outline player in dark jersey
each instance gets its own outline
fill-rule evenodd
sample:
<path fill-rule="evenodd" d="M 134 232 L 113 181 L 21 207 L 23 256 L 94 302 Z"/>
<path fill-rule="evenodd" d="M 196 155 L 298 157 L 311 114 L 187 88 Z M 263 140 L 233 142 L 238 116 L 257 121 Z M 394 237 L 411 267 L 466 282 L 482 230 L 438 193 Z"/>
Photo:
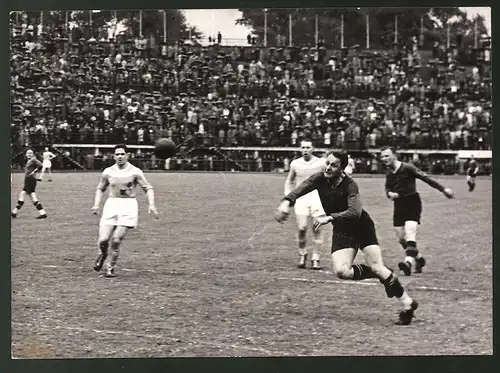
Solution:
<path fill-rule="evenodd" d="M 479 170 L 479 168 L 473 156 L 471 156 L 471 157 L 468 164 L 467 173 L 466 180 L 467 178 L 467 183 L 469 187 L 469 192 L 471 192 L 475 189 L 476 181 L 476 177 Z"/>
<path fill-rule="evenodd" d="M 331 250 L 334 271 L 339 278 L 347 280 L 361 280 L 369 278 L 378 278 L 385 288 L 386 293 L 389 298 L 397 297 L 401 302 L 404 308 L 399 315 L 399 323 L 405 325 L 410 324 L 418 305 L 407 293 L 394 273 L 384 265 L 381 250 L 379 246 L 374 223 L 369 215 L 362 207 L 358 187 L 355 181 L 343 171 L 345 166 L 333 152 L 329 152 L 325 155 L 326 161 L 326 167 L 325 171 L 313 175 L 284 197 L 274 216 L 278 222 L 283 222 L 287 218 L 290 208 L 298 198 L 312 191 L 317 190 L 326 215 L 316 218 L 312 229 L 317 229 L 323 225 L 331 223 L 333 227 Z M 352 265 L 358 250 L 363 251 L 367 265 Z"/>
<path fill-rule="evenodd" d="M 27 162 L 25 168 L 25 173 L 24 186 L 22 191 L 20 192 L 16 207 L 12 210 L 11 215 L 12 218 L 16 218 L 19 211 L 23 205 L 26 196 L 30 197 L 34 205 L 39 212 L 37 219 L 42 219 L 47 218 L 46 212 L 43 208 L 35 192 L 37 184 L 37 180 L 35 175 L 37 171 L 42 170 L 42 163 L 36 159 L 34 152 L 31 150 L 26 151 Z"/>
<path fill-rule="evenodd" d="M 388 169 L 386 176 L 385 188 L 386 196 L 394 201 L 393 219 L 393 223 L 399 242 L 405 251 L 406 255 L 405 260 L 398 265 L 405 275 L 410 276 L 414 267 L 416 273 L 421 273 L 422 269 L 426 263 L 425 258 L 418 252 L 416 239 L 417 233 L 417 228 L 420 223 L 422 208 L 422 203 L 419 194 L 416 189 L 416 179 L 420 179 L 432 187 L 440 191 L 448 198 L 453 198 L 453 193 L 451 189 L 446 188 L 413 165 L 408 163 L 397 161 L 396 152 L 392 147 L 384 147 L 381 153 L 381 160 Z"/>

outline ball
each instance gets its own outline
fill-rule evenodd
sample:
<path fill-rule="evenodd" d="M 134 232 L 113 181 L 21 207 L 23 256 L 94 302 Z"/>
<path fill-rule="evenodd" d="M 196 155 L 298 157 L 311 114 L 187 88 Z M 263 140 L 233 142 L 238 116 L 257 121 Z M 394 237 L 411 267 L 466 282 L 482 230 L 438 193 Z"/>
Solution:
<path fill-rule="evenodd" d="M 176 146 L 174 142 L 170 139 L 166 138 L 161 138 L 156 141 L 154 152 L 154 153 L 157 158 L 163 159 L 167 159 L 175 155 L 176 151 Z"/>

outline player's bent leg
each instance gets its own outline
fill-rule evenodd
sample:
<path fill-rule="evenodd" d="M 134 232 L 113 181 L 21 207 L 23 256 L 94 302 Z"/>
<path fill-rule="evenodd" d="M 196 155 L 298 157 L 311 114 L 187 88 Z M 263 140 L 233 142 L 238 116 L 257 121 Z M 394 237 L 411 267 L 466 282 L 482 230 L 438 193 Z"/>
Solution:
<path fill-rule="evenodd" d="M 35 192 L 33 192 L 29 195 L 31 199 L 32 200 L 35 207 L 38 211 L 39 212 L 39 216 L 35 219 L 43 219 L 47 218 L 47 214 L 38 198 Z"/>
<path fill-rule="evenodd" d="M 116 265 L 118 258 L 119 254 L 120 246 L 128 231 L 130 227 L 120 225 L 116 227 L 112 235 L 111 240 L 111 258 L 108 266 L 106 269 L 106 277 L 114 277 L 114 269 Z"/>
<path fill-rule="evenodd" d="M 332 252 L 332 258 L 333 270 L 336 276 L 341 279 L 346 280 L 360 280 L 373 277 L 372 271 L 366 271 L 364 267 L 369 268 L 363 265 L 352 265 L 357 252 L 357 250 L 353 248 L 342 248 Z"/>
<path fill-rule="evenodd" d="M 319 270 L 321 269 L 320 262 L 320 254 L 322 250 L 324 242 L 325 230 L 321 228 L 319 228 L 319 229 L 315 231 L 313 229 L 313 250 L 311 259 L 312 261 L 312 267 L 310 267 L 314 270 Z"/>
<path fill-rule="evenodd" d="M 109 241 L 110 241 L 113 232 L 116 226 L 110 224 L 106 225 L 101 224 L 99 227 L 98 246 L 98 251 L 99 251 L 97 259 L 96 259 L 93 267 L 95 271 L 100 271 L 102 268 L 108 256 Z"/>
<path fill-rule="evenodd" d="M 396 236 L 399 241 L 399 243 L 405 251 L 406 249 L 405 230 L 404 224 L 403 226 L 395 226 L 394 229 Z"/>
<path fill-rule="evenodd" d="M 414 268 L 416 273 L 421 273 L 423 268 L 426 264 L 425 260 L 419 252 L 417 245 L 417 238 L 418 222 L 410 220 L 405 222 L 405 226 L 404 228 L 405 232 L 406 250 L 406 256 L 405 260 L 403 264 L 400 263 L 400 268 L 405 267 L 406 269 L 405 274 L 407 275 L 411 274 L 411 269 Z"/>
<path fill-rule="evenodd" d="M 298 231 L 297 236 L 299 256 L 299 260 L 298 267 L 301 268 L 305 268 L 307 259 L 307 250 L 306 243 L 307 245 L 306 234 L 309 220 L 309 216 L 296 214 L 296 219 Z"/>
<path fill-rule="evenodd" d="M 27 194 L 24 190 L 20 192 L 17 203 L 16 202 L 16 207 L 12 210 L 11 215 L 12 218 L 16 218 L 19 211 L 22 207 L 24 204 L 25 198 Z"/>
<path fill-rule="evenodd" d="M 47 169 L 46 167 L 42 167 L 42 169 L 40 173 L 39 178 L 39 179 L 37 180 L 42 181 L 45 173 Z"/>
<path fill-rule="evenodd" d="M 406 325 L 411 323 L 415 310 L 418 308 L 418 303 L 412 299 L 404 289 L 397 277 L 384 265 L 380 247 L 377 245 L 371 245 L 362 249 L 367 264 L 385 288 L 386 293 L 389 298 L 395 297 L 399 299 L 404 309 L 400 312 L 399 319 L 399 323 Z"/>

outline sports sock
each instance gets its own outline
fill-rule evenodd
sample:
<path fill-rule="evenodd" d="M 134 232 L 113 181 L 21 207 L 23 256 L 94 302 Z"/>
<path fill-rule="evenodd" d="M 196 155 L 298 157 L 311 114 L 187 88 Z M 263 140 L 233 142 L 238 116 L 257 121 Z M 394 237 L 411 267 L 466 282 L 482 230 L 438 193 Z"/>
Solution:
<path fill-rule="evenodd" d="M 305 231 L 299 231 L 298 236 L 298 241 L 299 255 L 305 255 L 307 254 L 307 250 L 306 245 L 307 244 L 306 235 Z"/>
<path fill-rule="evenodd" d="M 107 255 L 108 251 L 109 243 L 108 241 L 103 241 L 99 243 L 99 247 L 100 253 Z"/>
<path fill-rule="evenodd" d="M 419 252 L 417 248 L 417 245 L 415 241 L 407 241 L 406 250 L 406 256 L 405 261 L 409 262 L 412 266 L 415 266 L 416 262 L 416 260 L 415 260 L 419 254 Z"/>
<path fill-rule="evenodd" d="M 385 279 L 379 281 L 384 285 L 386 292 L 386 293 L 389 298 L 393 298 L 394 296 L 397 298 L 401 298 L 404 294 L 404 289 L 399 281 L 399 279 L 395 277 L 393 273 L 392 273 Z"/>
<path fill-rule="evenodd" d="M 111 244 L 111 250 L 112 250 L 111 254 L 110 267 L 113 268 L 115 267 L 119 254 L 119 250 L 120 242 L 114 241 Z"/>
<path fill-rule="evenodd" d="M 34 204 L 34 205 L 38 211 L 39 211 L 40 215 L 45 215 L 46 213 L 44 209 L 43 208 L 42 204 L 38 201 L 32 203 Z"/>
<path fill-rule="evenodd" d="M 363 264 L 359 264 L 361 265 L 354 265 L 352 266 L 354 274 L 352 280 L 362 280 L 371 278 L 375 278 L 377 277 L 373 271 L 372 272 L 371 268 Z"/>
<path fill-rule="evenodd" d="M 398 298 L 402 304 L 403 308 L 403 309 L 408 310 L 411 308 L 411 305 L 413 301 L 411 297 L 408 295 L 406 291 L 403 291 L 403 294 Z"/>
<path fill-rule="evenodd" d="M 12 213 L 17 214 L 24 204 L 24 201 L 20 200 L 18 200 L 16 206 L 12 211 Z"/>
<path fill-rule="evenodd" d="M 407 244 L 405 239 L 401 239 L 400 238 L 399 243 L 402 247 L 405 251 L 406 250 L 406 246 Z"/>

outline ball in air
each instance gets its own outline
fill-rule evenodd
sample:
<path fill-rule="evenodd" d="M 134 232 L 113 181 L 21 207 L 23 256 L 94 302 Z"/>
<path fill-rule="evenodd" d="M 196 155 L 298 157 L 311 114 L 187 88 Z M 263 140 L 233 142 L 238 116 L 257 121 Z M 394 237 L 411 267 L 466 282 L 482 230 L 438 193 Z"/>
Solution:
<path fill-rule="evenodd" d="M 166 159 L 172 157 L 176 152 L 176 146 L 174 142 L 170 139 L 166 138 L 161 138 L 156 141 L 154 152 L 154 153 L 156 157 L 162 159 Z"/>

